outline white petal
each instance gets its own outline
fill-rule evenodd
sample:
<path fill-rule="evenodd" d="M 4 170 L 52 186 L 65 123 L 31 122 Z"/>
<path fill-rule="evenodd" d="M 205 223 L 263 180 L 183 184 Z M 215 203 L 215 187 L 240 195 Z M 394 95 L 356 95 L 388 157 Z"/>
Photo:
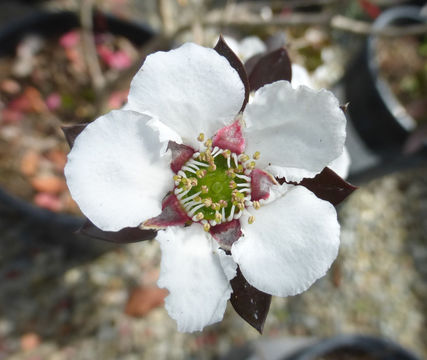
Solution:
<path fill-rule="evenodd" d="M 342 178 L 345 179 L 348 177 L 351 160 L 350 156 L 346 147 L 344 145 L 343 153 L 337 158 L 331 162 L 328 166 L 331 169 L 336 173 Z"/>
<path fill-rule="evenodd" d="M 304 86 L 295 89 L 286 81 L 279 81 L 263 87 L 256 92 L 253 101 L 247 106 L 245 120 L 247 125 L 246 134 L 247 145 L 246 153 L 252 154 L 256 151 L 260 151 L 261 157 L 257 162 L 258 167 L 266 167 L 274 176 L 285 177 L 290 181 L 298 181 L 305 177 L 313 177 L 342 153 L 345 137 L 345 126 L 346 120 L 337 100 L 333 94 L 326 90 L 315 91 Z M 270 163 L 273 167 L 267 167 Z"/>
<path fill-rule="evenodd" d="M 337 255 L 339 244 L 339 225 L 334 207 L 328 202 L 319 199 L 305 187 L 296 186 L 281 198 L 256 211 L 251 211 L 255 216 L 255 223 L 249 224 L 242 218 L 242 225 L 245 236 L 233 244 L 231 251 L 234 258 L 248 282 L 256 288 L 262 291 L 273 295 L 282 296 L 294 295 L 306 290 L 316 280 L 324 275 Z"/>
<path fill-rule="evenodd" d="M 312 88 L 314 88 L 312 81 L 308 72 L 305 68 L 300 65 L 296 64 L 292 64 L 292 81 L 291 83 L 293 88 L 297 88 L 302 85 Z"/>
<path fill-rule="evenodd" d="M 243 39 L 242 39 L 239 45 L 239 49 L 238 54 L 240 58 L 244 61 L 257 54 L 266 52 L 267 51 L 267 47 L 265 44 L 259 37 L 255 36 L 250 36 Z"/>
<path fill-rule="evenodd" d="M 69 155 L 65 171 L 68 186 L 72 196 L 82 211 L 96 226 L 106 231 L 117 231 L 125 227 L 131 227 L 138 226 L 142 221 L 157 215 L 161 212 L 161 200 L 169 190 L 173 188 L 173 174 L 169 167 L 170 161 L 169 153 L 161 155 L 161 144 L 158 139 L 158 134 L 147 125 L 148 116 L 129 111 L 117 110 L 102 116 L 89 125 L 85 129 L 77 138 Z"/>
<path fill-rule="evenodd" d="M 179 134 L 185 144 L 198 147 L 197 137 L 201 132 L 210 137 L 222 126 L 230 124 L 241 108 L 245 94 L 244 86 L 238 74 L 230 65 L 226 58 L 218 54 L 215 50 L 202 47 L 195 44 L 187 43 L 176 49 L 168 52 L 157 52 L 147 57 L 142 67 L 132 81 L 127 107 L 138 112 L 148 113 Z"/>
<path fill-rule="evenodd" d="M 194 224 L 189 227 L 171 227 L 158 233 L 157 239 L 160 243 L 162 252 L 161 270 L 158 286 L 168 288 L 170 294 L 165 300 L 165 306 L 170 316 L 177 321 L 178 330 L 184 332 L 200 331 L 206 326 L 222 320 L 226 305 L 232 290 L 226 275 L 223 270 L 217 251 L 218 246 L 199 224 Z"/>

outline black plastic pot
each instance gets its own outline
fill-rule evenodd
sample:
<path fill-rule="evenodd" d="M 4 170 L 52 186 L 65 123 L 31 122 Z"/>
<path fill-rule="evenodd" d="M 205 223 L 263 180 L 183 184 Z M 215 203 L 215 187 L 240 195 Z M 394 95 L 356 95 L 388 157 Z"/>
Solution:
<path fill-rule="evenodd" d="M 356 135 L 360 138 L 363 148 L 360 152 L 349 150 L 353 157 L 358 156 L 369 158 L 365 164 L 352 171 L 352 179 L 361 180 L 368 179 L 394 171 L 423 164 L 427 158 L 425 149 L 416 155 L 410 156 L 403 156 L 402 149 L 408 137 L 416 127 L 416 123 L 396 98 L 387 82 L 382 77 L 379 70 L 379 65 L 376 59 L 376 52 L 378 37 L 374 35 L 368 37 L 362 53 L 348 70 L 344 80 L 345 99 L 350 103 L 348 113 Z M 426 23 L 427 19 L 420 14 L 421 8 L 414 6 L 401 6 L 384 11 L 373 24 L 374 29 L 381 29 L 388 25 L 399 26 L 421 23 Z"/>
<path fill-rule="evenodd" d="M 416 356 L 392 341 L 370 336 L 356 335 L 344 335 L 322 340 L 282 359 L 283 360 L 317 360 L 322 359 L 329 354 L 335 354 L 334 359 L 345 359 L 345 353 L 353 355 L 350 359 L 389 360 L 420 360 Z"/>
<path fill-rule="evenodd" d="M 34 33 L 39 34 L 45 37 L 53 36 L 57 36 L 79 26 L 79 21 L 77 15 L 71 12 L 44 12 L 36 11 L 23 17 L 10 22 L 0 29 L 0 57 L 13 53 L 20 40 L 26 35 L 30 33 Z M 8 209 L 12 212 L 30 217 L 33 221 L 39 225 L 59 227 L 63 230 L 75 231 L 83 224 L 84 220 L 83 218 L 66 214 L 52 212 L 48 210 L 37 207 L 10 194 L 0 187 L 0 204 L 4 209 Z M 153 38 L 154 33 L 146 26 L 142 24 L 132 23 L 104 14 L 95 14 L 94 19 L 94 31 L 108 31 L 112 33 L 126 37 L 136 45 L 140 46 Z"/>

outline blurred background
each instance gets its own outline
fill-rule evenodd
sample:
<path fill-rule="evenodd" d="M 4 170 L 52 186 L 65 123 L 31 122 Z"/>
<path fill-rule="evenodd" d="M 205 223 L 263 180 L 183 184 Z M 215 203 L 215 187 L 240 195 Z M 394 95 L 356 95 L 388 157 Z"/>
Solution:
<path fill-rule="evenodd" d="M 282 359 L 286 352 L 315 344 L 319 339 L 358 334 L 392 341 L 421 358 L 427 358 L 427 158 L 425 147 L 427 135 L 427 8 L 424 1 L 386 0 L 283 0 L 261 1 L 205 0 L 64 0 L 32 1 L 0 1 L 0 359 L 125 359 Z M 155 241 L 126 245 L 112 244 L 73 234 L 83 221 L 66 188 L 63 172 L 68 147 L 60 129 L 62 125 L 91 121 L 99 115 L 124 104 L 131 80 L 146 55 L 154 51 L 171 49 L 188 40 L 212 47 L 221 33 L 243 60 L 285 45 L 292 61 L 306 69 L 303 74 L 315 88 L 329 87 L 348 108 L 348 150 L 352 160 L 348 180 L 361 187 L 337 208 L 343 233 L 340 253 L 331 270 L 308 291 L 298 296 L 273 299 L 262 337 L 228 306 L 223 322 L 207 327 L 203 333 L 181 334 L 163 307 L 164 291 L 156 287 L 159 270 L 160 250 Z M 384 359 L 371 354 L 357 357 L 357 352 L 346 359 Z M 312 359 L 345 359 L 336 354 Z"/>

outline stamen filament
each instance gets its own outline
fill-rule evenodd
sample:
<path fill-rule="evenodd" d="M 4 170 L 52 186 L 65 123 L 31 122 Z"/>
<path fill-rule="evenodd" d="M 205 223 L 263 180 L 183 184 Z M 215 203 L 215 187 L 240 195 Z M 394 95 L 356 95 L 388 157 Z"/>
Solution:
<path fill-rule="evenodd" d="M 183 170 L 196 174 L 196 171 L 193 169 L 187 166 L 183 166 L 182 169 Z"/>
<path fill-rule="evenodd" d="M 246 180 L 248 182 L 252 181 L 251 180 L 251 178 L 249 176 L 236 174 L 237 177 L 241 179 Z"/>
<path fill-rule="evenodd" d="M 205 206 L 203 205 L 205 204 L 199 204 L 199 205 L 195 207 L 189 212 L 188 211 L 188 216 L 191 217 L 193 216 L 195 212 Z"/>
<path fill-rule="evenodd" d="M 195 198 L 202 193 L 200 191 L 182 200 L 181 203 L 184 204 L 189 201 Z"/>

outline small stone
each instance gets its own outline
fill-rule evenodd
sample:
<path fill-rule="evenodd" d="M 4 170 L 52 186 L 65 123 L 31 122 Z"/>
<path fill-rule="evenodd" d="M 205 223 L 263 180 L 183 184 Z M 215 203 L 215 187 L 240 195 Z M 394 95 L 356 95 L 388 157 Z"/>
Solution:
<path fill-rule="evenodd" d="M 21 160 L 21 162 L 20 169 L 23 174 L 27 176 L 34 176 L 37 172 L 40 161 L 40 157 L 39 153 L 33 150 L 28 150 L 24 155 Z"/>
<path fill-rule="evenodd" d="M 20 340 L 21 348 L 25 351 L 30 351 L 38 347 L 41 341 L 40 342 L 40 337 L 35 333 L 27 333 L 22 336 Z"/>
<path fill-rule="evenodd" d="M 164 301 L 165 296 L 168 294 L 167 290 L 154 287 L 140 287 L 133 290 L 130 295 L 125 308 L 125 313 L 130 316 L 137 317 L 141 317 L 146 315 L 153 309 L 162 305 Z"/>
<path fill-rule="evenodd" d="M 21 89 L 21 87 L 19 83 L 12 79 L 6 79 L 2 81 L 0 86 L 2 91 L 3 91 L 8 94 L 13 95 L 18 94 Z"/>
<path fill-rule="evenodd" d="M 31 180 L 31 184 L 36 191 L 44 193 L 55 194 L 62 192 L 67 189 L 66 184 L 64 179 L 60 177 L 52 175 L 43 175 L 35 177 Z"/>
<path fill-rule="evenodd" d="M 52 211 L 57 212 L 61 211 L 63 207 L 63 204 L 61 200 L 56 196 L 52 194 L 48 193 L 43 193 L 43 192 L 35 195 L 34 199 L 34 203 L 38 206 Z"/>

